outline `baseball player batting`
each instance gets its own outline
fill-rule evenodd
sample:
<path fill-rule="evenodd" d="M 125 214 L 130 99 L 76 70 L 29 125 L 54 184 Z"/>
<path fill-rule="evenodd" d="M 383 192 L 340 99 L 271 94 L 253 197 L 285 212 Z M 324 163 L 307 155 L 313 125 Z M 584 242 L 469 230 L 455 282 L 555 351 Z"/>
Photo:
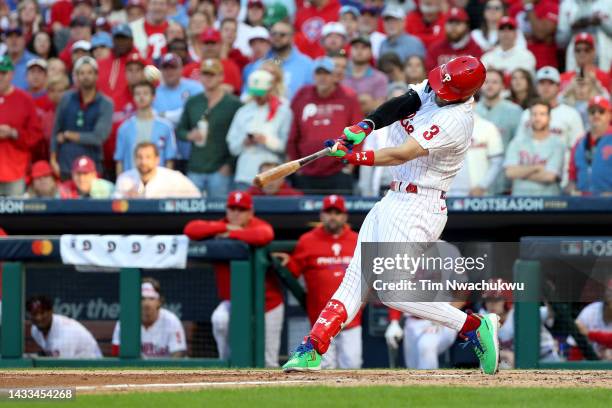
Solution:
<path fill-rule="evenodd" d="M 417 85 L 403 95 L 389 100 L 358 124 L 345 128 L 343 136 L 335 142 L 330 155 L 354 165 L 390 166 L 394 179 L 389 192 L 368 213 L 360 230 L 356 249 L 341 284 L 323 310 L 302 343 L 296 348 L 283 368 L 285 372 L 319 370 L 321 365 L 321 355 L 327 351 L 333 338 L 354 318 L 362 306 L 361 287 L 361 242 L 429 242 L 438 240 L 447 221 L 445 194 L 461 166 L 470 143 L 473 126 L 472 97 L 484 82 L 486 69 L 478 59 L 471 56 L 461 56 L 435 68 L 428 75 L 428 79 Z M 499 319 L 495 314 L 479 315 L 465 313 L 447 303 L 427 302 L 385 302 L 387 306 L 439 324 L 459 332 L 473 348 L 484 373 L 493 375 L 498 371 L 499 349 L 497 334 Z M 375 151 L 351 152 L 350 147 L 361 143 L 372 131 L 391 125 L 388 138 L 388 147 Z"/>

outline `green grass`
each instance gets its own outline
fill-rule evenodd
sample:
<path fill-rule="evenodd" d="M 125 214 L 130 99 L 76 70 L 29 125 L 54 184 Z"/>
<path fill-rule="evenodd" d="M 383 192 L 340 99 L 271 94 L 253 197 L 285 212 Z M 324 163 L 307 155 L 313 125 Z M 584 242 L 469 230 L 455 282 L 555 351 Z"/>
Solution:
<path fill-rule="evenodd" d="M 496 388 L 436 387 L 402 387 L 382 386 L 360 387 L 271 387 L 228 389 L 210 389 L 198 391 L 172 392 L 159 392 L 76 396 L 76 401 L 41 403 L 42 402 L 8 404 L 0 403 L 0 407 L 11 405 L 18 407 L 36 407 L 47 406 L 56 407 L 119 408 L 142 407 L 150 408 L 235 407 L 281 407 L 286 408 L 313 407 L 365 407 L 369 408 L 388 407 L 478 407 L 494 408 L 511 407 L 534 407 L 541 408 L 552 407 L 557 408 L 562 407 L 583 408 L 612 406 L 612 392 L 608 389 L 594 389 Z"/>

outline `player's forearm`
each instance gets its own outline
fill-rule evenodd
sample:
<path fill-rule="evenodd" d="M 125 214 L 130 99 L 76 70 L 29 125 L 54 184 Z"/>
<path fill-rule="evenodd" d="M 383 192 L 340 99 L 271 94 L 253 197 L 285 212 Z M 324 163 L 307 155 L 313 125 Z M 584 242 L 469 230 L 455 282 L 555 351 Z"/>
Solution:
<path fill-rule="evenodd" d="M 392 166 L 399 165 L 419 157 L 428 155 L 428 151 L 424 149 L 413 139 L 409 139 L 408 142 L 396 147 L 390 147 L 381 149 L 374 152 L 374 165 L 379 166 Z"/>
<path fill-rule="evenodd" d="M 374 125 L 374 129 L 379 129 L 387 126 L 401 119 L 405 118 L 409 115 L 418 111 L 421 105 L 421 101 L 416 91 L 411 89 L 403 95 L 390 99 L 378 107 L 375 111 L 368 115 L 365 119 L 369 121 Z"/>

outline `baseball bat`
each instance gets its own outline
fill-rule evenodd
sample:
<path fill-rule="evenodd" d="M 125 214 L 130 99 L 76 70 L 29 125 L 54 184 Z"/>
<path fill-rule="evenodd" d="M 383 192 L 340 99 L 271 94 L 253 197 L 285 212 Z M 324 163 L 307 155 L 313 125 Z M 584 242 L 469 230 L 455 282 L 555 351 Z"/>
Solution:
<path fill-rule="evenodd" d="M 273 181 L 292 174 L 299 170 L 302 167 L 322 157 L 326 157 L 328 153 L 332 151 L 332 147 L 327 147 L 310 155 L 280 165 L 259 174 L 255 177 L 253 182 L 255 186 L 261 188 Z"/>

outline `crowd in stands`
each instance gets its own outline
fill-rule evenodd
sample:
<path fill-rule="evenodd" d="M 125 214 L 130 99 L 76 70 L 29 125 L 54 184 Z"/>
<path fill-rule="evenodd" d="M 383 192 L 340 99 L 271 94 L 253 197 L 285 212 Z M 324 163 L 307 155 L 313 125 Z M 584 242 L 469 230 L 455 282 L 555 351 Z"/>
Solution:
<path fill-rule="evenodd" d="M 269 195 L 332 193 L 377 196 L 386 190 L 391 177 L 387 168 L 356 168 L 331 158 L 318 160 L 287 180 L 261 190 L 250 185 L 258 171 L 321 150 L 326 139 L 335 138 L 389 98 L 402 94 L 410 86 L 424 81 L 430 69 L 460 55 L 479 56 L 488 69 L 486 81 L 476 101 L 474 135 L 464 165 L 447 194 L 451 196 L 518 195 L 612 195 L 612 139 L 610 94 L 612 55 L 612 0 L 82 0 L 0 0 L 0 196 L 39 198 L 100 198 L 225 197 L 231 189 Z M 366 140 L 369 148 L 385 147 L 386 129 L 379 129 Z M 159 81 L 148 74 L 150 64 L 162 72 Z"/>

